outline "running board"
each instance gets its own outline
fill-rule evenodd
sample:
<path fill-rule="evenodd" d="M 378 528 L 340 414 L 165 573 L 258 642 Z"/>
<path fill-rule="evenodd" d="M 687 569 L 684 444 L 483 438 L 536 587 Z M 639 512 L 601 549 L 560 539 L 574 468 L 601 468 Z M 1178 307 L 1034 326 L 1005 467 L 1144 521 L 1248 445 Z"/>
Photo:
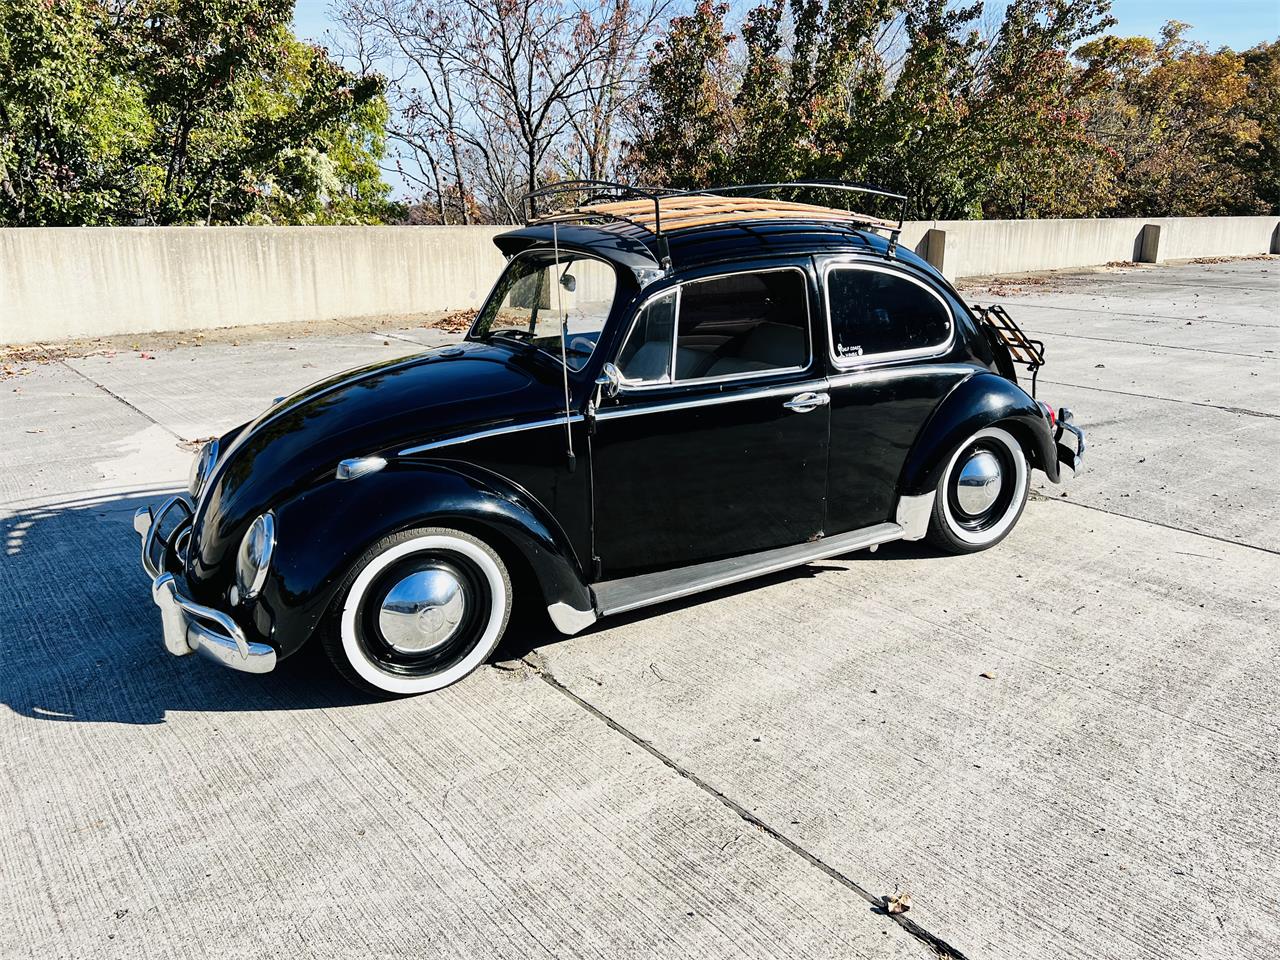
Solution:
<path fill-rule="evenodd" d="M 598 583 L 593 586 L 597 608 L 602 616 L 621 613 L 806 564 L 810 562 L 842 555 L 902 538 L 905 531 L 899 523 L 887 522 L 869 527 L 797 545 L 773 549 L 758 553 Z"/>

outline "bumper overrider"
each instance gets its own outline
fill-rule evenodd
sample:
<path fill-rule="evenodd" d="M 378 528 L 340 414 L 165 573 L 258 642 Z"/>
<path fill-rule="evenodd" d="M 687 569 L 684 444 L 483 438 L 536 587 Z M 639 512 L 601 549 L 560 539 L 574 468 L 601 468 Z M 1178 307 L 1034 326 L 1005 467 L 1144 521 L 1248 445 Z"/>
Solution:
<path fill-rule="evenodd" d="M 1055 437 L 1059 462 L 1065 464 L 1071 468 L 1074 476 L 1078 476 L 1084 471 L 1085 435 L 1084 430 L 1073 423 L 1074 415 L 1068 407 L 1061 407 L 1053 418 L 1056 427 Z M 1074 442 L 1069 445 L 1063 442 L 1064 434 L 1071 434 Z"/>
<path fill-rule="evenodd" d="M 277 659 L 276 649 L 267 644 L 249 640 L 234 619 L 224 612 L 196 603 L 180 591 L 178 578 L 164 568 L 171 558 L 180 556 L 190 533 L 194 510 L 191 500 L 180 494 L 167 500 L 155 512 L 148 506 L 135 512 L 134 527 L 142 540 L 141 563 L 148 576 L 152 577 L 152 596 L 161 613 L 165 648 L 175 656 L 199 653 L 227 667 L 249 673 L 267 673 L 274 669 Z"/>

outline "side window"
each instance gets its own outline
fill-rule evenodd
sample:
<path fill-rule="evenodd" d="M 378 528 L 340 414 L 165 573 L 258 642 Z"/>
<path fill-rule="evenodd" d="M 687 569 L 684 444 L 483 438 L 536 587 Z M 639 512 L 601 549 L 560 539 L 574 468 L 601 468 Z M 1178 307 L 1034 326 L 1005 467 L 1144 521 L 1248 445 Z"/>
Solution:
<path fill-rule="evenodd" d="M 805 366 L 809 358 L 809 340 L 806 278 L 800 271 L 791 269 L 738 274 L 687 283 L 651 301 L 638 316 L 620 352 L 617 364 L 625 380 L 636 385 L 743 375 Z"/>
<path fill-rule="evenodd" d="M 669 382 L 674 324 L 678 299 L 677 290 L 673 289 L 649 302 L 638 316 L 618 356 L 617 367 L 624 380 L 634 383 L 658 383 Z"/>
<path fill-rule="evenodd" d="M 680 302 L 675 360 L 677 380 L 712 378 L 805 366 L 809 358 L 806 278 L 800 271 L 791 269 L 737 274 L 684 284 Z"/>
<path fill-rule="evenodd" d="M 851 268 L 834 268 L 827 275 L 827 289 L 833 348 L 838 359 L 937 347 L 949 338 L 951 324 L 949 312 L 941 300 L 920 285 L 900 276 L 878 270 Z"/>

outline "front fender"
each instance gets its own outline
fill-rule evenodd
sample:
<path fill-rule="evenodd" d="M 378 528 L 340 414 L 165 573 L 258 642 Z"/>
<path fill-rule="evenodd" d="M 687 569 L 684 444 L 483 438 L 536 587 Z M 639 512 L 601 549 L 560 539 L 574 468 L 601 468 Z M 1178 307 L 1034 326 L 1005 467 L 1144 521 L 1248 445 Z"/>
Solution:
<path fill-rule="evenodd" d="M 352 563 L 371 545 L 394 532 L 416 526 L 455 526 L 485 539 L 502 554 L 516 550 L 532 570 L 548 605 L 561 601 L 579 610 L 593 610 L 592 596 L 569 540 L 549 513 L 525 491 L 495 475 L 478 472 L 473 476 L 464 465 L 399 461 L 378 472 L 347 481 L 329 480 L 276 508 L 276 546 L 271 575 L 263 595 L 259 626 L 273 625 L 271 640 L 282 658 L 297 650 L 319 625 Z"/>
<path fill-rule="evenodd" d="M 981 429 L 999 424 L 1015 435 L 1027 450 L 1032 467 L 1042 469 L 1055 484 L 1059 479 L 1059 464 L 1054 440 L 1047 421 L 1038 403 L 1017 385 L 993 372 L 979 372 L 957 383 L 937 407 L 918 436 L 905 462 L 899 485 L 901 496 L 916 496 L 936 490 L 950 457 L 961 443 Z"/>

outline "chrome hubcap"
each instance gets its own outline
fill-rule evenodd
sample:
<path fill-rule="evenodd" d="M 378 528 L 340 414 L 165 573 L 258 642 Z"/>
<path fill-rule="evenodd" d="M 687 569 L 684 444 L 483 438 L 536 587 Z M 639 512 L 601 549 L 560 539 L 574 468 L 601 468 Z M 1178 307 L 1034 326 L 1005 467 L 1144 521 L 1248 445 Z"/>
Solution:
<path fill-rule="evenodd" d="M 970 516 L 978 516 L 992 507 L 1001 492 L 1003 481 L 1000 463 L 996 456 L 988 451 L 979 451 L 966 461 L 960 471 L 957 482 L 956 501 L 961 511 Z"/>
<path fill-rule="evenodd" d="M 378 615 L 379 628 L 387 643 L 398 653 L 416 655 L 431 651 L 445 644 L 452 638 L 464 616 L 466 606 L 465 593 L 460 580 L 447 569 L 433 568 L 414 572 L 398 582 L 386 595 Z"/>

